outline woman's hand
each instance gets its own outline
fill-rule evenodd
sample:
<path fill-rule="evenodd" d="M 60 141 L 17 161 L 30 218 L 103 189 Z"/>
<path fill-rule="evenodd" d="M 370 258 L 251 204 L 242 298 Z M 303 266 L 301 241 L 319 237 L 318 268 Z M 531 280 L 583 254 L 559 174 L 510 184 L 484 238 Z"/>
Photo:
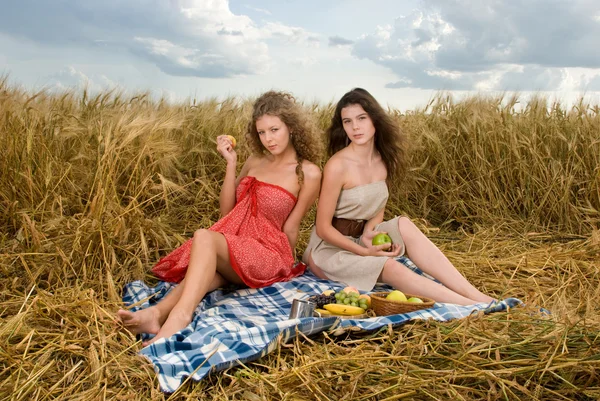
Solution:
<path fill-rule="evenodd" d="M 363 245 L 369 248 L 373 247 L 372 242 L 374 237 L 379 234 L 384 233 L 382 234 L 387 234 L 386 232 L 380 231 L 369 231 L 371 230 L 363 232 L 363 233 L 360 239 Z"/>
<path fill-rule="evenodd" d="M 360 256 L 379 256 L 392 257 L 396 257 L 400 255 L 401 249 L 400 245 L 396 244 L 392 244 L 391 248 L 386 251 L 389 246 L 390 245 L 384 244 L 374 246 L 372 245 L 368 248 L 363 248 L 363 251 Z"/>
<path fill-rule="evenodd" d="M 226 135 L 219 135 L 217 138 L 217 150 L 225 159 L 229 163 L 234 163 L 237 159 L 237 155 L 233 147 L 233 144 L 230 138 Z"/>
<path fill-rule="evenodd" d="M 380 256 L 395 257 L 399 255 L 401 250 L 400 245 L 396 244 L 391 244 L 391 248 L 389 244 L 373 245 L 372 242 L 374 237 L 379 234 L 387 234 L 386 232 L 378 231 L 365 231 L 361 237 L 362 244 L 366 247 L 364 251 L 362 256 Z"/>

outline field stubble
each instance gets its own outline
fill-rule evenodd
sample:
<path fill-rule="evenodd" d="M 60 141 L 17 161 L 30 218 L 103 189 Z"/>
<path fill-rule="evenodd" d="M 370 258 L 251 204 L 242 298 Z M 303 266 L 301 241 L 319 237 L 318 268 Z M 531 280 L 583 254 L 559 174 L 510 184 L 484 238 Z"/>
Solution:
<path fill-rule="evenodd" d="M 172 399 L 336 399 L 571 399 L 594 400 L 600 398 L 599 276 L 600 242 L 600 119 L 598 107 L 580 103 L 568 110 L 536 98 L 518 113 L 514 108 L 518 99 L 476 97 L 457 102 L 441 94 L 424 109 L 408 113 L 391 110 L 411 140 L 410 169 L 407 179 L 393 187 L 387 214 L 409 214 L 477 287 L 498 297 L 519 297 L 527 306 L 488 316 L 480 315 L 449 323 L 421 322 L 372 333 L 327 333 L 311 338 L 300 336 L 259 361 L 211 376 L 199 383 L 186 383 Z M 186 239 L 197 227 L 206 227 L 218 219 L 218 192 L 225 165 L 215 151 L 214 137 L 220 133 L 233 134 L 241 143 L 250 107 L 248 99 L 207 100 L 190 106 L 153 101 L 145 94 L 130 97 L 117 93 L 32 94 L 10 86 L 6 79 L 0 80 L 0 349 L 0 399 L 21 400 L 162 399 L 151 365 L 136 355 L 141 346 L 130 334 L 119 330 L 112 316 L 119 306 L 121 286 L 134 279 L 152 280 L 148 272 L 153 262 Z M 306 105 L 324 128 L 330 117 L 333 105 Z M 314 216 L 313 209 L 303 225 L 297 252 L 304 248 Z M 248 154 L 243 146 L 237 146 L 241 160 Z M 553 312 L 550 316 L 539 312 L 540 305 Z"/>

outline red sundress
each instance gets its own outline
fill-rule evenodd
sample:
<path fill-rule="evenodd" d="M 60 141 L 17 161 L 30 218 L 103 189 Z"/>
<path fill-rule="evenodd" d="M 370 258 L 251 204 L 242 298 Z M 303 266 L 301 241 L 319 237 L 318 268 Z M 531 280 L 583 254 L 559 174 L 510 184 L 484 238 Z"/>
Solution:
<path fill-rule="evenodd" d="M 260 181 L 254 177 L 246 176 L 240 182 L 236 190 L 237 203 L 229 213 L 212 226 L 209 230 L 222 233 L 227 241 L 231 266 L 247 286 L 254 288 L 264 287 L 277 282 L 289 280 L 304 273 L 305 267 L 302 263 L 295 265 L 292 250 L 287 237 L 282 230 L 283 225 L 296 203 L 296 197 L 282 187 Z M 193 239 L 190 239 L 158 262 L 152 269 L 155 276 L 164 281 L 179 282 L 184 278 L 188 266 Z"/>

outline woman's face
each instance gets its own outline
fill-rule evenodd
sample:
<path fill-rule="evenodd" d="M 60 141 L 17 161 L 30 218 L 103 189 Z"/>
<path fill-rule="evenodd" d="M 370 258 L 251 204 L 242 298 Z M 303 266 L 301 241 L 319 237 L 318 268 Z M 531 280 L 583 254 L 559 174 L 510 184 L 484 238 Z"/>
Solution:
<path fill-rule="evenodd" d="M 266 114 L 260 117 L 256 121 L 256 128 L 262 144 L 271 154 L 276 155 L 283 153 L 288 147 L 293 146 L 290 140 L 290 133 L 287 126 L 279 117 Z"/>
<path fill-rule="evenodd" d="M 363 108 L 360 104 L 352 104 L 341 109 L 341 118 L 343 127 L 351 142 L 358 144 L 363 144 L 372 140 L 375 135 L 375 128 L 371 119 L 367 112 Z"/>

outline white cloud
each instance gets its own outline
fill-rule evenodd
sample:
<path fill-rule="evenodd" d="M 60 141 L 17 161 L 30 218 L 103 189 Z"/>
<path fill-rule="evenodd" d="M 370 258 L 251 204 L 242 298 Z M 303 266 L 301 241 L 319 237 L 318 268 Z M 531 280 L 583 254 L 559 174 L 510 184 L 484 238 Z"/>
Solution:
<path fill-rule="evenodd" d="M 600 91 L 600 71 L 582 68 L 574 68 L 576 69 L 571 69 L 567 72 L 567 76 L 565 80 L 565 89 L 570 90 L 577 90 L 583 92 L 596 91 Z"/>
<path fill-rule="evenodd" d="M 292 43 L 318 47 L 320 40 L 319 35 L 309 32 L 302 28 L 289 26 L 275 22 L 268 22 L 261 28 L 260 33 L 263 38 L 279 38 L 285 43 Z"/>
<path fill-rule="evenodd" d="M 181 30 L 186 33 L 171 41 L 158 37 L 135 37 L 132 47 L 133 51 L 153 62 L 163 71 L 170 75 L 208 77 L 216 78 L 250 74 L 259 74 L 267 72 L 270 66 L 268 47 L 262 40 L 264 35 L 248 16 L 236 15 L 231 12 L 227 1 L 178 0 L 170 3 L 174 6 L 175 17 Z"/>
<path fill-rule="evenodd" d="M 55 90 L 60 91 L 74 89 L 86 89 L 90 92 L 97 93 L 116 88 L 117 84 L 105 76 L 101 75 L 96 76 L 92 79 L 82 72 L 76 69 L 72 66 L 67 66 L 58 72 L 47 77 L 46 82 L 46 87 L 53 92 Z"/>
<path fill-rule="evenodd" d="M 300 57 L 293 60 L 292 63 L 299 66 L 303 67 L 307 67 L 312 66 L 317 64 L 317 59 L 314 57 Z"/>
<path fill-rule="evenodd" d="M 368 60 L 388 68 L 397 75 L 398 81 L 387 84 L 388 88 L 461 89 L 550 90 L 559 88 L 566 75 L 566 68 L 583 67 L 600 70 L 600 53 L 592 50 L 600 46 L 600 26 L 592 16 L 597 15 L 600 5 L 586 0 L 570 3 L 561 1 L 532 0 L 515 7 L 511 1 L 480 2 L 476 0 L 424 0 L 422 9 L 396 19 L 393 25 L 379 26 L 372 33 L 364 35 L 353 45 L 352 52 L 355 57 Z"/>
<path fill-rule="evenodd" d="M 403 107 L 425 101 L 434 90 L 556 90 L 569 97 L 579 90 L 591 91 L 600 89 L 599 53 L 594 50 L 600 46 L 600 4 L 595 0 L 531 0 L 516 6 L 513 0 L 478 2 L 474 0 L 381 0 L 378 7 L 354 7 L 361 2 L 326 2 L 311 0 L 302 3 L 269 1 L 256 3 L 245 0 L 113 0 L 91 1 L 62 0 L 55 2 L 40 0 L 18 0 L 0 12 L 0 63 L 10 76 L 29 85 L 45 85 L 49 71 L 58 71 L 66 65 L 73 67 L 51 78 L 58 88 L 86 82 L 97 89 L 106 85 L 103 75 L 122 86 L 124 90 L 160 92 L 173 99 L 164 89 L 175 91 L 180 98 L 236 95 L 253 96 L 271 87 L 289 90 L 301 96 L 318 96 L 328 102 L 354 86 L 366 87 L 380 99 Z M 264 7 L 263 13 L 248 6 Z"/>
<path fill-rule="evenodd" d="M 579 89 L 583 91 L 600 91 L 600 74 L 594 74 L 596 75 L 582 77 L 582 80 L 581 85 Z"/>
<path fill-rule="evenodd" d="M 82 48 L 96 47 L 109 51 L 128 50 L 134 55 L 154 64 L 166 74 L 177 76 L 190 76 L 210 78 L 223 78 L 267 73 L 276 61 L 269 52 L 269 45 L 319 46 L 319 36 L 300 27 L 293 27 L 277 22 L 267 22 L 259 25 L 247 16 L 234 14 L 230 9 L 228 0 L 142 0 L 123 3 L 118 0 L 104 0 L 100 2 L 82 2 L 66 1 L 52 4 L 34 0 L 22 0 L 7 8 L 0 18 L 0 31 L 18 37 L 26 37 L 38 43 L 54 46 L 78 46 Z"/>
<path fill-rule="evenodd" d="M 246 8 L 254 11 L 268 15 L 272 15 L 272 13 L 268 10 L 260 8 L 254 7 L 247 5 L 245 5 Z"/>
<path fill-rule="evenodd" d="M 203 49 L 181 46 L 162 39 L 135 37 L 134 42 L 139 46 L 131 45 L 131 50 L 153 62 L 165 73 L 177 76 L 195 76 L 219 78 L 247 74 L 258 74 L 266 72 L 269 67 L 269 59 L 266 46 L 260 43 L 243 48 L 236 52 L 232 49 L 223 47 L 217 50 L 210 47 Z M 254 55 L 250 50 L 254 50 Z"/>

